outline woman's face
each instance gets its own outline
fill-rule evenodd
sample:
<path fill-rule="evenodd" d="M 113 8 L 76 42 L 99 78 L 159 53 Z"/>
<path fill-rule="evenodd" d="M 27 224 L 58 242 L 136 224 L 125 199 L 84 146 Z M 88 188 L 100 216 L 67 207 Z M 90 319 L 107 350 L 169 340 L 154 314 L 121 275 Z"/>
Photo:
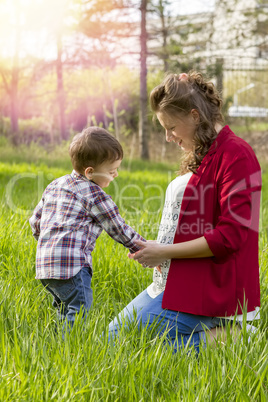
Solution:
<path fill-rule="evenodd" d="M 199 119 L 199 114 L 194 108 L 187 116 L 177 117 L 172 117 L 166 113 L 162 112 L 157 112 L 157 117 L 160 123 L 165 130 L 167 142 L 174 142 L 180 146 L 184 151 L 192 151 L 194 148 L 194 135 L 196 131 Z"/>

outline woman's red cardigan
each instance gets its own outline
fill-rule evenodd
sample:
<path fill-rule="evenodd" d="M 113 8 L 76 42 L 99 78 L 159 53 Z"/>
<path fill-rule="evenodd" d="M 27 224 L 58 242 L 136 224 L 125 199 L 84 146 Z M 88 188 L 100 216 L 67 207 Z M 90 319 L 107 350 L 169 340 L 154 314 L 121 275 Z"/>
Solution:
<path fill-rule="evenodd" d="M 174 243 L 180 243 L 204 236 L 214 256 L 206 258 L 180 259 L 172 259 L 162 303 L 163 308 L 200 315 L 211 316 L 226 316 L 243 313 L 243 308 L 250 312 L 260 305 L 260 297 L 258 251 L 258 239 L 261 181 L 261 169 L 253 150 L 245 141 L 235 135 L 227 125 L 220 132 L 204 158 L 196 173 L 192 175 L 184 193 L 179 220 L 175 236 Z"/>

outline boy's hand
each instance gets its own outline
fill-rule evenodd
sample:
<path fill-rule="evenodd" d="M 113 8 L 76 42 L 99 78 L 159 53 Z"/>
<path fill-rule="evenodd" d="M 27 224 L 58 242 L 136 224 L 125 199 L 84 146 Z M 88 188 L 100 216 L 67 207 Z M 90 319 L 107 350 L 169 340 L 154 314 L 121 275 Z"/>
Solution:
<path fill-rule="evenodd" d="M 136 241 L 135 243 L 138 247 L 142 248 L 137 252 L 132 254 L 130 253 L 129 252 L 128 257 L 137 261 L 144 267 L 151 267 L 149 268 L 157 267 L 158 271 L 161 272 L 161 270 L 160 265 L 167 259 L 164 255 L 164 249 L 165 245 L 161 244 L 160 244 L 156 241 L 149 241 L 145 242 L 141 241 Z"/>

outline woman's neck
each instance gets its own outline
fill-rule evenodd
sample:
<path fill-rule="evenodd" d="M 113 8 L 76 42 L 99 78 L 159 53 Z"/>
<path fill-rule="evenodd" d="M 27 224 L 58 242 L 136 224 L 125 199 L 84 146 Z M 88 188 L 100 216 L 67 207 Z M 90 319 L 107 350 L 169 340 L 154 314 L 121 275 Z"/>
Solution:
<path fill-rule="evenodd" d="M 215 129 L 217 133 L 218 135 L 219 133 L 222 129 L 223 127 L 220 123 L 216 123 L 215 125 Z"/>

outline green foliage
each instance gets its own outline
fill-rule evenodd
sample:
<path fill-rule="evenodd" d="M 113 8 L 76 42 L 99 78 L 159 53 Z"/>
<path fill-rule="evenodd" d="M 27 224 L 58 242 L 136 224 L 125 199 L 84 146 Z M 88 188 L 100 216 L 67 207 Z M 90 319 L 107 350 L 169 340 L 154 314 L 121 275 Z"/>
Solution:
<path fill-rule="evenodd" d="M 92 121 L 93 117 L 99 126 L 100 122 L 106 129 L 113 127 L 115 118 L 114 113 L 116 111 L 119 124 L 120 134 L 124 135 L 124 126 L 132 130 L 136 130 L 138 121 L 138 74 L 123 66 L 118 66 L 114 69 L 104 68 L 93 68 L 74 71 L 65 76 L 65 84 L 67 109 L 66 112 L 68 121 L 70 121 L 75 130 L 79 131 Z"/>
<path fill-rule="evenodd" d="M 0 135 L 5 136 L 11 140 L 13 144 L 17 145 L 21 145 L 23 144 L 27 146 L 33 142 L 37 143 L 41 145 L 45 145 L 52 142 L 57 142 L 59 139 L 59 134 L 55 128 L 51 132 L 44 117 L 36 117 L 29 119 L 19 120 L 19 129 L 18 133 L 13 133 L 11 127 L 10 120 L 9 118 L 1 117 L 0 120 Z"/>
<path fill-rule="evenodd" d="M 224 94 L 225 98 L 232 96 L 234 101 L 235 95 L 237 98 L 237 104 L 241 106 L 247 106 L 268 108 L 268 101 L 265 95 L 267 93 L 268 87 L 267 71 L 263 70 L 253 70 L 245 71 L 235 70 L 233 71 L 226 71 L 224 75 Z M 255 85 L 248 89 L 244 89 L 251 83 Z"/>
<path fill-rule="evenodd" d="M 250 118 L 252 119 L 248 120 L 248 124 L 244 124 L 242 123 L 245 123 L 245 119 L 241 118 L 240 121 L 241 124 L 232 124 L 232 130 L 239 135 L 245 133 L 247 133 L 249 129 L 252 132 L 267 132 L 268 128 L 268 122 L 262 121 L 255 121 L 257 120 Z M 236 123 L 238 120 L 239 119 L 236 119 Z"/>
<path fill-rule="evenodd" d="M 183 53 L 181 45 L 176 41 L 175 40 L 171 38 L 170 40 L 169 47 L 168 46 L 169 54 L 171 55 L 175 55 L 173 56 L 177 55 L 177 56 L 182 54 Z"/>
<path fill-rule="evenodd" d="M 69 130 L 81 131 L 86 126 L 90 124 L 102 125 L 113 133 L 115 124 L 114 119 L 118 118 L 118 125 L 119 135 L 123 137 L 133 132 L 137 131 L 138 123 L 139 91 L 138 74 L 123 66 L 118 66 L 114 69 L 104 68 L 91 68 L 68 71 L 64 76 L 65 102 L 65 107 L 66 120 Z M 37 116 L 30 119 L 24 118 L 19 120 L 19 130 L 17 134 L 12 133 L 9 118 L 0 118 L 0 134 L 9 137 L 15 145 L 29 144 L 33 141 L 45 145 L 51 143 L 57 143 L 59 139 L 58 124 L 58 105 L 56 95 L 56 74 L 46 74 L 39 79 L 31 89 L 31 99 L 20 112 L 22 116 Z M 26 106 L 30 106 L 30 112 Z"/>
<path fill-rule="evenodd" d="M 226 121 L 230 120 L 229 119 L 228 114 L 228 110 L 231 105 L 233 101 L 233 100 L 232 96 L 228 96 L 227 98 L 223 100 L 222 111 L 222 113 Z"/>
<path fill-rule="evenodd" d="M 1 162 L 25 163 L 25 161 L 39 165 L 37 166 L 44 165 L 64 168 L 67 169 L 71 169 L 71 163 L 68 157 L 68 152 L 69 142 L 61 142 L 59 145 L 47 144 L 46 147 L 42 147 L 34 142 L 30 143 L 29 145 L 23 144 L 18 147 L 14 146 L 6 137 L 0 136 L 0 158 Z"/>
<path fill-rule="evenodd" d="M 94 303 L 86 326 L 81 325 L 80 316 L 71 334 L 63 341 L 60 334 L 55 333 L 55 313 L 51 305 L 51 298 L 39 282 L 35 280 L 35 257 L 36 243 L 32 236 L 27 219 L 46 185 L 55 178 L 69 172 L 67 161 L 53 165 L 53 160 L 44 154 L 42 164 L 24 163 L 19 158 L 12 163 L 0 163 L 1 194 L 0 224 L 0 358 L 1 364 L 0 401 L 86 401 L 266 401 L 268 396 L 267 331 L 268 309 L 268 258 L 267 237 L 268 217 L 266 205 L 268 201 L 268 171 L 264 169 L 263 179 L 264 185 L 263 199 L 262 232 L 260 238 L 260 261 L 262 305 L 261 314 L 262 320 L 248 345 L 248 336 L 244 327 L 235 344 L 228 331 L 226 344 L 213 348 L 202 349 L 198 357 L 187 348 L 173 355 L 170 347 L 147 330 L 138 330 L 134 323 L 129 331 L 122 329 L 119 341 L 108 344 L 107 339 L 107 326 L 110 320 L 131 300 L 151 282 L 152 272 L 127 259 L 127 251 L 103 232 L 93 253 L 94 274 L 93 279 Z M 116 180 L 116 185 L 109 186 L 109 191 L 117 201 L 124 216 L 146 237 L 155 239 L 155 230 L 160 219 L 162 193 L 174 175 L 173 167 L 134 161 L 130 164 L 126 161 Z M 135 202 L 129 198 L 136 196 Z"/>

